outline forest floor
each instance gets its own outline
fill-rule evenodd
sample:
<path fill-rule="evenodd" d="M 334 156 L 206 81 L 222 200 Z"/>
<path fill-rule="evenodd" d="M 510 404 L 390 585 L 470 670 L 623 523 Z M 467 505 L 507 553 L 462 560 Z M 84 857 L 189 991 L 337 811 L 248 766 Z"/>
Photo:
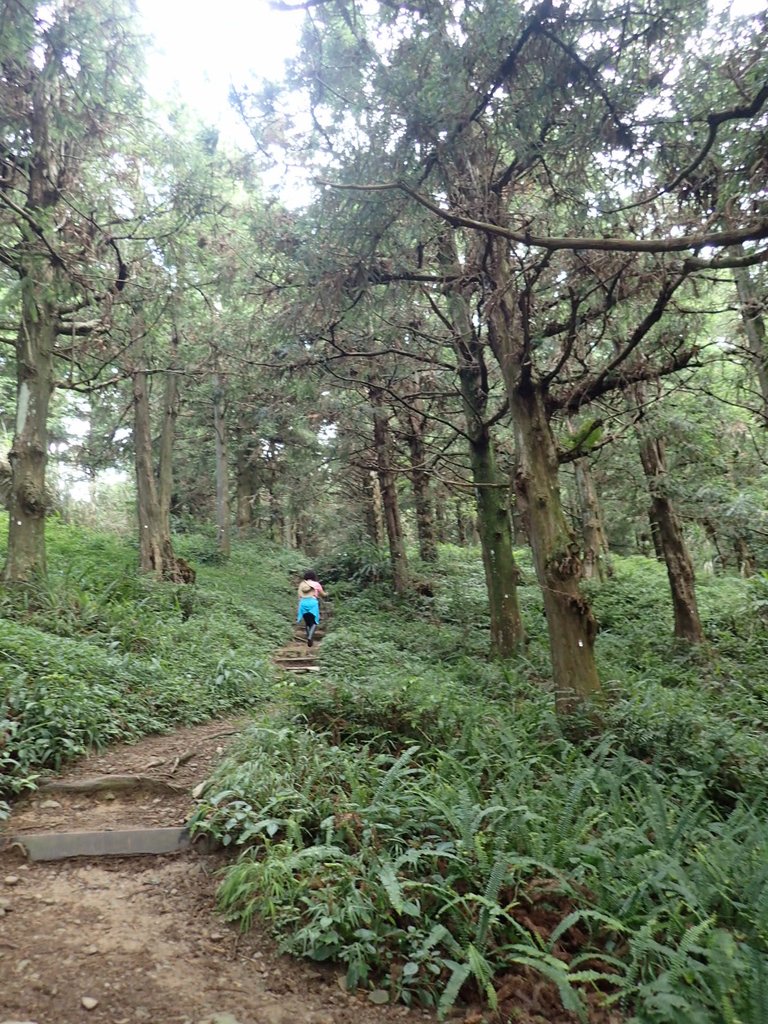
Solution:
<path fill-rule="evenodd" d="M 391 1024 L 421 1020 L 430 1015 L 400 1007 L 375 1007 L 363 993 L 347 994 L 340 971 L 279 955 L 274 940 L 257 927 L 243 935 L 214 912 L 218 870 L 228 861 L 225 852 L 201 852 L 194 848 L 161 856 L 81 858 L 48 862 L 28 862 L 19 848 L 0 846 L 0 1024 L 10 1021 L 42 1024 L 318 1024 Z M 81 760 L 58 779 L 72 781 L 100 776 L 133 774 L 156 781 L 128 791 L 99 790 L 91 794 L 39 791 L 17 802 L 4 830 L 7 834 L 101 830 L 183 825 L 193 809 L 192 791 L 208 775 L 244 722 L 221 720 L 115 747 Z"/>

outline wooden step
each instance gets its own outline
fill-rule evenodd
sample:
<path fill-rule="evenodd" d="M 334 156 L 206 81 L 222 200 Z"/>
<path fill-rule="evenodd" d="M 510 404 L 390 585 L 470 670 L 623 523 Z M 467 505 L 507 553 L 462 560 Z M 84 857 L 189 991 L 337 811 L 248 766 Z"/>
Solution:
<path fill-rule="evenodd" d="M 316 668 L 316 662 L 314 657 L 310 655 L 300 656 L 292 656 L 288 657 L 278 654 L 273 657 L 273 662 L 280 668 L 291 670 L 305 670 L 309 668 Z"/>

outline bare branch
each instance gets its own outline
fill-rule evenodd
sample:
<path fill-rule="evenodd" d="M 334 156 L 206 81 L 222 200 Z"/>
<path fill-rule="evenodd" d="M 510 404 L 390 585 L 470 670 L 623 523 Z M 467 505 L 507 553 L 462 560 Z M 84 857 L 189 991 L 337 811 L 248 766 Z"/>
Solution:
<path fill-rule="evenodd" d="M 502 237 L 531 248 L 541 248 L 548 251 L 563 250 L 594 250 L 616 252 L 640 252 L 660 254 L 698 250 L 705 247 L 722 248 L 743 242 L 768 238 L 768 217 L 763 217 L 750 226 L 721 232 L 701 233 L 650 239 L 541 236 L 464 216 L 443 208 L 402 181 L 368 184 L 346 184 L 317 180 L 318 185 L 352 191 L 402 191 L 423 207 L 454 227 L 463 227 L 487 234 Z M 688 261 L 693 269 L 728 265 L 725 261 L 721 263 L 691 257 Z M 753 263 L 761 260 L 753 259 Z"/>
<path fill-rule="evenodd" d="M 691 366 L 699 351 L 697 346 L 686 349 L 682 349 L 662 364 L 643 363 L 630 368 L 601 375 L 576 388 L 564 399 L 556 404 L 559 409 L 566 412 L 575 412 L 596 399 L 612 391 L 625 388 L 629 385 L 658 379 Z"/>

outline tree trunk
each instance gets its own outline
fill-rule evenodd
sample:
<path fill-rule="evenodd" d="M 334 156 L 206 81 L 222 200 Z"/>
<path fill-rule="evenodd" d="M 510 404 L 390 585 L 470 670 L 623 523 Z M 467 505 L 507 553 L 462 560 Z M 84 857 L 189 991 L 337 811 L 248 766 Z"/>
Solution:
<path fill-rule="evenodd" d="M 279 544 L 282 536 L 283 510 L 277 493 L 279 469 L 278 464 L 278 453 L 274 441 L 269 441 L 264 479 L 267 495 L 267 516 L 268 534 L 271 540 Z"/>
<path fill-rule="evenodd" d="M 664 548 L 661 536 L 661 528 L 656 516 L 656 510 L 652 502 L 648 509 L 649 536 L 656 560 L 663 563 L 665 560 Z"/>
<path fill-rule="evenodd" d="M 454 333 L 453 344 L 458 366 L 459 380 L 476 499 L 477 527 L 482 556 L 489 607 L 492 653 L 502 657 L 509 657 L 520 650 L 525 640 L 517 593 L 519 574 L 514 555 L 509 493 L 512 486 L 503 487 L 497 467 L 495 447 L 486 421 L 489 389 L 487 368 L 464 284 L 457 284 L 450 289 L 448 299 Z M 441 259 L 446 270 L 459 261 L 453 236 L 444 234 L 441 246 Z"/>
<path fill-rule="evenodd" d="M 509 657 L 520 650 L 525 640 L 517 593 L 519 573 L 514 556 L 511 518 L 509 512 L 509 487 L 502 486 L 496 463 L 496 455 L 491 434 L 483 418 L 487 404 L 486 375 L 481 348 L 477 346 L 474 350 L 466 348 L 458 353 L 460 361 L 459 378 L 469 443 L 470 463 L 475 489 L 477 516 L 477 527 L 483 562 L 490 617 L 492 652 L 501 657 Z"/>
<path fill-rule="evenodd" d="M 134 448 L 139 536 L 140 570 L 162 577 L 165 575 L 167 553 L 164 532 L 162 528 L 158 490 L 154 474 L 150 407 L 148 387 L 148 376 L 145 369 L 138 369 L 133 372 L 134 424 Z"/>
<path fill-rule="evenodd" d="M 513 535 L 513 543 L 515 547 L 531 546 L 530 539 L 530 526 L 525 494 L 519 490 L 518 484 L 519 480 L 519 460 L 516 452 L 513 460 L 512 487 L 510 491 L 510 506 Z"/>
<path fill-rule="evenodd" d="M 47 511 L 46 474 L 48 455 L 48 412 L 54 386 L 53 363 L 59 313 L 56 303 L 65 276 L 60 258 L 46 248 L 49 244 L 38 224 L 38 214 L 49 219 L 53 229 L 55 207 L 62 199 L 61 189 L 52 187 L 61 172 L 60 162 L 65 154 L 51 139 L 51 96 L 49 88 L 50 69 L 44 53 L 35 53 L 45 63 L 29 76 L 21 63 L 9 81 L 24 82 L 23 93 L 30 104 L 24 127 L 24 141 L 16 140 L 29 154 L 22 162 L 25 168 L 17 186 L 26 190 L 26 197 L 9 191 L 22 203 L 21 220 L 17 225 L 23 237 L 16 246 L 17 271 L 20 278 L 21 313 L 15 348 L 17 371 L 15 432 L 8 458 L 10 474 L 8 549 L 2 576 L 6 583 L 23 584 L 47 575 L 45 527 Z M 13 152 L 3 151 L 4 170 L 9 173 L 2 186 L 14 186 Z M 8 16 L 8 28 L 13 36 L 17 14 L 23 10 L 22 19 L 33 17 L 22 7 L 8 9 L 5 4 L 3 14 Z"/>
<path fill-rule="evenodd" d="M 360 486 L 362 493 L 363 517 L 366 535 L 376 548 L 383 547 L 386 529 L 384 520 L 383 505 L 380 486 L 376 472 L 368 469 L 364 465 L 358 467 Z"/>
<path fill-rule="evenodd" d="M 22 283 L 22 315 L 17 341 L 17 397 L 15 433 L 8 459 L 11 471 L 9 486 L 9 524 L 7 557 L 3 572 L 3 580 L 11 584 L 24 583 L 46 574 L 45 526 L 47 505 L 45 484 L 48 449 L 48 411 L 53 388 L 53 353 L 56 334 L 56 311 L 50 301 L 30 294 L 31 288 Z M 41 284 L 46 288 L 53 288 L 51 272 Z M 47 272 L 42 264 L 37 271 L 40 276 Z"/>
<path fill-rule="evenodd" d="M 492 652 L 501 657 L 508 657 L 518 652 L 524 644 L 525 637 L 518 600 L 517 589 L 519 573 L 514 556 L 511 525 L 508 504 L 508 488 L 503 486 L 497 471 L 493 443 L 487 430 L 483 430 L 470 441 L 470 458 L 477 503 L 477 523 L 489 603 Z"/>
<path fill-rule="evenodd" d="M 583 544 L 583 574 L 585 579 L 597 578 L 602 581 L 611 575 L 608 542 L 603 524 L 602 513 L 592 471 L 587 457 L 575 461 L 574 467 L 576 490 L 579 503 Z"/>
<path fill-rule="evenodd" d="M 448 497 L 447 491 L 444 486 L 439 486 L 435 495 L 435 530 L 436 540 L 438 544 L 447 544 L 449 541 L 449 536 L 446 515 L 446 509 Z"/>
<path fill-rule="evenodd" d="M 193 583 L 195 579 L 194 571 L 185 560 L 174 555 L 171 538 L 169 518 L 162 510 L 154 474 L 148 377 L 146 370 L 142 367 L 133 371 L 134 437 L 134 458 L 136 482 L 139 537 L 140 569 L 159 578 L 180 583 Z"/>
<path fill-rule="evenodd" d="M 713 570 L 716 574 L 723 571 L 727 568 L 728 561 L 721 547 L 717 530 L 714 523 L 708 517 L 704 517 L 701 521 L 702 526 L 713 548 L 715 553 L 713 557 Z"/>
<path fill-rule="evenodd" d="M 521 510 L 526 519 L 537 577 L 544 603 L 551 656 L 556 711 L 565 717 L 602 692 L 594 654 L 596 622 L 588 600 L 581 590 L 582 567 L 578 544 L 564 516 L 559 487 L 559 459 L 557 443 L 551 428 L 546 387 L 534 379 L 529 348 L 530 311 L 517 292 L 510 277 L 508 242 L 496 240 L 488 243 L 483 262 L 493 288 L 493 297 L 486 309 L 489 343 L 503 375 L 514 431 L 517 461 L 515 488 Z M 498 206 L 493 215 L 505 217 Z"/>
<path fill-rule="evenodd" d="M 761 395 L 761 405 L 760 414 L 763 425 L 768 427 L 768 346 L 766 342 L 766 330 L 763 315 L 764 304 L 756 293 L 748 268 L 740 267 L 733 270 L 744 328 L 750 354 L 754 364 Z M 745 253 L 743 246 L 738 246 L 741 255 Z"/>
<path fill-rule="evenodd" d="M 401 522 L 395 475 L 393 471 L 391 452 L 392 445 L 390 432 L 380 389 L 370 386 L 369 395 L 373 409 L 374 442 L 376 451 L 378 479 L 381 491 L 393 578 L 393 586 L 396 593 L 401 594 L 407 590 L 409 579 L 408 567 Z"/>
<path fill-rule="evenodd" d="M 749 547 L 747 540 L 742 536 L 737 536 L 734 541 L 734 548 L 740 575 L 743 577 L 752 577 L 755 573 L 755 559 Z"/>
<path fill-rule="evenodd" d="M 288 549 L 292 549 L 296 547 L 296 535 L 295 524 L 291 512 L 286 512 L 283 519 L 282 527 L 283 531 L 282 542 L 282 546 Z"/>
<path fill-rule="evenodd" d="M 466 516 L 464 511 L 461 497 L 455 500 L 455 518 L 456 524 L 457 544 L 462 547 L 466 547 L 468 543 L 468 536 Z"/>
<path fill-rule="evenodd" d="M 178 351 L 178 336 L 174 330 L 171 341 L 170 363 L 165 379 L 165 390 L 163 406 L 163 415 L 160 438 L 158 465 L 158 500 L 162 522 L 170 522 L 170 515 L 173 485 L 173 450 L 175 439 L 175 430 L 178 413 L 178 387 L 179 371 L 177 363 Z"/>
<path fill-rule="evenodd" d="M 217 372 L 214 376 L 213 406 L 214 424 L 215 458 L 217 540 L 219 551 L 227 558 L 231 553 L 228 451 L 226 432 L 226 422 L 224 386 L 220 376 Z"/>
<path fill-rule="evenodd" d="M 542 591 L 551 651 L 556 707 L 560 714 L 570 714 L 586 699 L 600 693 L 601 688 L 594 657 L 596 623 L 588 602 L 580 589 L 582 566 L 578 544 L 565 518 L 560 497 L 558 478 L 559 463 L 557 447 L 541 391 L 532 384 L 516 388 L 510 396 L 518 459 L 516 487 L 523 497 L 527 511 L 534 564 Z"/>
<path fill-rule="evenodd" d="M 311 516 L 304 509 L 298 513 L 294 534 L 295 547 L 300 550 L 306 553 L 310 558 L 314 558 L 318 554 L 317 534 L 314 522 Z"/>
<path fill-rule="evenodd" d="M 432 499 L 430 493 L 430 475 L 426 468 L 426 457 L 423 433 L 425 420 L 414 415 L 409 415 L 406 426 L 406 437 L 409 449 L 411 465 L 410 477 L 414 495 L 419 550 L 421 560 L 427 563 L 437 563 L 438 557 Z"/>
<path fill-rule="evenodd" d="M 666 566 L 671 591 L 674 617 L 674 636 L 696 644 L 703 642 L 704 635 L 699 616 L 694 584 L 695 576 L 692 561 L 686 545 L 680 521 L 673 504 L 667 493 L 667 475 L 664 442 L 660 439 L 640 435 L 640 456 L 651 499 L 651 522 L 656 525 L 658 539 Z"/>
<path fill-rule="evenodd" d="M 236 465 L 236 523 L 239 536 L 245 536 L 253 524 L 255 516 L 254 509 L 257 499 L 259 483 L 257 467 L 254 462 L 254 453 L 251 445 L 244 445 L 238 451 Z"/>

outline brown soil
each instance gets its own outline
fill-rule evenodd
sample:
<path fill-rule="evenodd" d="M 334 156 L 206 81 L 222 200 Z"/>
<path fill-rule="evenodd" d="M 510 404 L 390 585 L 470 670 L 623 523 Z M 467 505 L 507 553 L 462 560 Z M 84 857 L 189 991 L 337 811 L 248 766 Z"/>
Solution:
<path fill-rule="evenodd" d="M 362 994 L 346 994 L 338 972 L 278 955 L 273 939 L 257 929 L 244 936 L 215 914 L 217 871 L 226 863 L 225 855 L 191 851 L 160 857 L 82 859 L 28 864 L 17 848 L 0 850 L 0 1020 L 41 1024 L 315 1024 L 392 1024 L 425 1019 L 423 1014 L 400 1007 L 376 1007 Z M 179 792 L 156 786 L 124 792 L 70 793 L 41 791 L 16 804 L 6 834 L 37 831 L 69 831 L 183 824 L 192 808 L 191 790 L 206 777 L 243 722 L 218 721 L 115 748 L 83 760 L 61 777 L 67 781 L 111 774 L 139 774 L 183 789 Z M 82 1000 L 97 1000 L 90 1010 Z"/>

